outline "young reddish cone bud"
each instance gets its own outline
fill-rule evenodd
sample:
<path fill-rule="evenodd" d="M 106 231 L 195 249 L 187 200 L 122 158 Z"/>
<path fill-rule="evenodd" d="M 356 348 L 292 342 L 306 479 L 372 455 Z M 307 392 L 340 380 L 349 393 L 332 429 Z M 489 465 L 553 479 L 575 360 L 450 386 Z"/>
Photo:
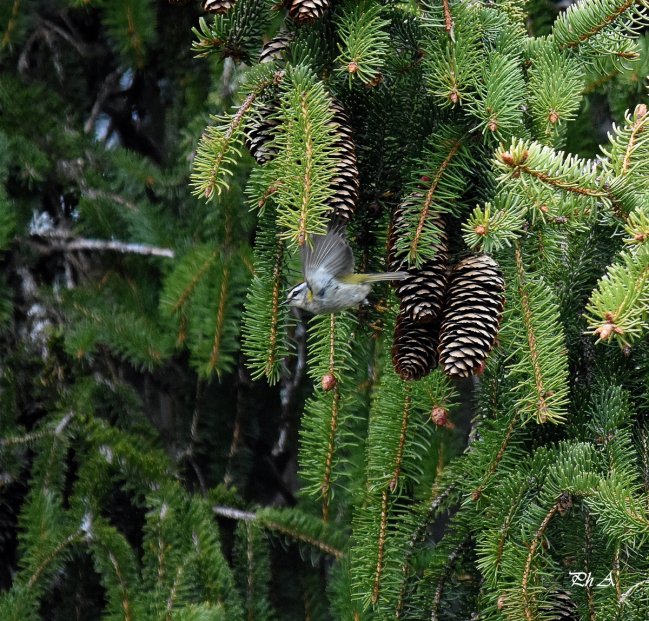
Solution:
<path fill-rule="evenodd" d="M 481 236 L 485 235 L 487 231 L 485 226 L 483 225 L 479 225 L 475 227 L 475 233 L 480 236 Z"/>
<path fill-rule="evenodd" d="M 613 313 L 609 311 L 608 310 L 605 314 L 605 318 L 608 323 L 614 323 L 615 317 Z"/>
<path fill-rule="evenodd" d="M 448 418 L 448 413 L 445 409 L 440 406 L 435 406 L 432 411 L 430 416 L 432 421 L 439 426 L 445 426 L 447 422 Z"/>
<path fill-rule="evenodd" d="M 556 123 L 559 119 L 559 115 L 555 112 L 557 111 L 552 110 L 549 115 L 549 120 L 552 124 Z"/>
<path fill-rule="evenodd" d="M 505 607 L 505 603 L 506 601 L 504 593 L 503 595 L 498 596 L 497 605 L 498 609 L 501 610 Z"/>
<path fill-rule="evenodd" d="M 509 166 L 513 166 L 514 165 L 514 161 L 513 156 L 508 152 L 504 152 L 501 156 L 502 161 Z"/>
<path fill-rule="evenodd" d="M 595 334 L 598 334 L 601 340 L 608 340 L 614 327 L 612 323 L 608 323 L 600 327 L 595 330 Z"/>
<path fill-rule="evenodd" d="M 337 382 L 335 376 L 331 373 L 326 373 L 322 378 L 322 387 L 325 392 L 332 390 L 336 386 Z"/>
<path fill-rule="evenodd" d="M 646 116 L 647 112 L 647 106 L 644 104 L 639 104 L 636 108 L 636 117 L 639 122 L 641 120 Z"/>
<path fill-rule="evenodd" d="M 643 242 L 645 241 L 645 237 L 644 233 L 638 233 L 634 235 L 634 240 L 639 242 Z"/>
<path fill-rule="evenodd" d="M 540 210 L 544 213 L 548 213 L 549 210 L 547 206 L 546 205 L 542 205 L 540 208 Z"/>
<path fill-rule="evenodd" d="M 352 62 L 348 64 L 347 69 L 349 73 L 353 74 L 357 72 L 359 68 L 358 64 L 356 62 Z"/>
<path fill-rule="evenodd" d="M 431 180 L 431 178 L 425 175 L 421 176 L 421 181 L 424 182 L 430 182 Z"/>

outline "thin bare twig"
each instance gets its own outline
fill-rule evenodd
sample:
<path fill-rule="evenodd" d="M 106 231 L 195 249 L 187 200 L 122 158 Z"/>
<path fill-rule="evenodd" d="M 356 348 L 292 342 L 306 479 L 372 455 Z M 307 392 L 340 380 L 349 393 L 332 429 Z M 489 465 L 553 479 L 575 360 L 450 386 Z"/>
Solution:
<path fill-rule="evenodd" d="M 42 244 L 31 239 L 15 238 L 20 242 L 25 243 L 39 252 L 47 255 L 56 252 L 70 252 L 80 250 L 92 250 L 103 251 L 110 250 L 126 254 L 138 254 L 148 256 L 156 256 L 170 258 L 174 258 L 175 254 L 173 250 L 166 248 L 161 248 L 145 244 L 138 244 L 109 240 L 95 240 L 80 238 L 73 238 L 68 240 L 58 239 L 52 239 L 48 240 L 48 244 Z"/>
<path fill-rule="evenodd" d="M 100 89 L 90 115 L 84 126 L 84 133 L 90 133 L 92 130 L 102 109 L 102 107 L 107 98 L 115 92 L 115 87 L 119 82 L 125 70 L 121 67 L 108 75 L 104 81 Z"/>
<path fill-rule="evenodd" d="M 271 453 L 273 457 L 277 457 L 285 452 L 290 430 L 292 410 L 299 386 L 303 378 L 306 366 L 306 325 L 302 320 L 297 324 L 294 336 L 294 340 L 296 344 L 297 354 L 297 360 L 293 373 L 284 377 L 282 381 L 282 388 L 280 392 L 281 406 L 281 414 L 278 438 L 273 448 Z"/>
<path fill-rule="evenodd" d="M 0 439 L 0 446 L 7 446 L 13 444 L 17 444 L 26 443 L 40 438 L 49 435 L 59 436 L 71 421 L 74 416 L 74 411 L 70 411 L 58 424 L 53 431 L 46 430 L 22 436 L 18 436 Z"/>

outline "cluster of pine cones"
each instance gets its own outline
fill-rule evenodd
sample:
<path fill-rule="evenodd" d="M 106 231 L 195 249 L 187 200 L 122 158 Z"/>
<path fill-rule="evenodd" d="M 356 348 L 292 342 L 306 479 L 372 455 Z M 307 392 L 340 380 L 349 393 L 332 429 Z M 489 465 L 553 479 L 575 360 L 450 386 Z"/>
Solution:
<path fill-rule="evenodd" d="M 504 282 L 497 263 L 488 255 L 473 255 L 461 261 L 451 272 L 448 268 L 450 256 L 444 218 L 432 211 L 426 215 L 425 227 L 438 233 L 433 258 L 419 267 L 407 267 L 407 251 L 397 249 L 397 240 L 404 237 L 409 226 L 408 217 L 425 197 L 419 193 L 414 193 L 401 203 L 394 216 L 390 240 L 390 271 L 409 271 L 408 279 L 394 283 L 400 303 L 393 343 L 392 354 L 396 372 L 405 380 L 419 380 L 441 364 L 446 375 L 457 378 L 468 377 L 480 370 L 495 341 L 504 305 Z M 359 199 L 358 171 L 350 121 L 344 109 L 334 98 L 330 105 L 333 116 L 330 124 L 338 159 L 334 181 L 335 193 L 329 200 L 332 218 L 348 221 Z M 259 165 L 269 163 L 277 154 L 272 142 L 278 122 L 276 114 L 278 102 L 270 95 L 248 123 L 246 146 Z M 280 34 L 263 46 L 259 63 L 280 62 L 290 53 L 291 34 Z M 299 6 L 311 6 L 306 1 Z"/>
<path fill-rule="evenodd" d="M 424 197 L 419 193 L 413 193 L 400 205 L 395 214 L 390 239 L 390 271 L 408 271 L 410 277 L 396 283 L 395 293 L 401 302 L 396 324 L 392 352 L 396 372 L 405 380 L 419 380 L 441 364 L 446 375 L 455 378 L 465 378 L 480 371 L 495 342 L 504 305 L 504 282 L 496 261 L 485 254 L 472 255 L 464 259 L 449 272 L 448 263 L 450 258 L 445 221 L 440 214 L 426 213 L 426 226 L 437 231 L 437 242 L 434 247 L 434 259 L 425 261 L 420 267 L 407 267 L 407 251 L 397 251 L 397 241 L 407 226 L 407 215 L 415 203 L 420 204 Z"/>
<path fill-rule="evenodd" d="M 290 15 L 298 24 L 311 23 L 323 16 L 325 9 L 330 5 L 330 0 L 284 0 Z M 202 0 L 201 5 L 204 11 L 214 14 L 225 14 L 234 6 L 237 0 Z M 169 0 L 170 3 L 178 5 L 185 4 L 190 0 Z"/>

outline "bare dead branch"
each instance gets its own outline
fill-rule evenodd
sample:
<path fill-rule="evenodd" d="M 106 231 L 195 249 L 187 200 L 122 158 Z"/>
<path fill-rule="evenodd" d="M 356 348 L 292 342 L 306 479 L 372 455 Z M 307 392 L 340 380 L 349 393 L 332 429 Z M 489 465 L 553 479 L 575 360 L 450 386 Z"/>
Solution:
<path fill-rule="evenodd" d="M 19 242 L 28 244 L 31 247 L 41 253 L 47 255 L 57 252 L 69 252 L 81 250 L 92 250 L 103 251 L 110 250 L 126 254 L 138 254 L 146 256 L 156 256 L 170 258 L 174 258 L 175 254 L 173 250 L 168 248 L 161 248 L 145 244 L 138 244 L 109 240 L 95 240 L 80 238 L 75 238 L 66 240 L 53 238 L 48 240 L 47 244 L 40 243 L 32 239 L 16 238 Z"/>

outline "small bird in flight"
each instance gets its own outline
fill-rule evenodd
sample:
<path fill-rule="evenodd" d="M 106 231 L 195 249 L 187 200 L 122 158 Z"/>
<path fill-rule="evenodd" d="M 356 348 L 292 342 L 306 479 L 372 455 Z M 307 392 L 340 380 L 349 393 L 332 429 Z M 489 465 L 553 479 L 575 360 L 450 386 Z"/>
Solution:
<path fill-rule="evenodd" d="M 315 314 L 330 314 L 361 304 L 370 291 L 373 282 L 402 280 L 409 276 L 408 271 L 396 272 L 361 274 L 354 274 L 354 255 L 346 237 L 346 230 L 343 223 L 331 222 L 325 235 L 316 235 L 312 236 L 313 246 L 305 243 L 300 249 L 304 281 L 296 285 L 288 292 L 285 304 L 297 307 Z"/>

